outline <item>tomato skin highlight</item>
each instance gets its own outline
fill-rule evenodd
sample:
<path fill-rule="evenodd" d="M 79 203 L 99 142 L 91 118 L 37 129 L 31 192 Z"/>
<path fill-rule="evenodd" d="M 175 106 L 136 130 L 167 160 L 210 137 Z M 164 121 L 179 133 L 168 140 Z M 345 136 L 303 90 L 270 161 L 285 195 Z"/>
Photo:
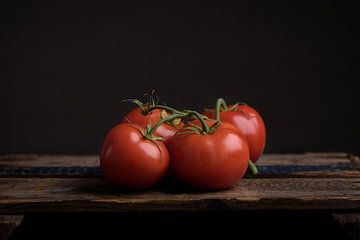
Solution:
<path fill-rule="evenodd" d="M 169 166 L 169 154 L 167 149 L 162 141 L 156 141 L 156 144 L 152 141 L 145 139 L 137 129 L 141 127 L 126 123 L 122 123 L 112 128 L 106 137 L 103 145 L 100 160 L 101 169 L 103 174 L 110 182 L 119 187 L 132 190 L 143 189 L 153 186 L 163 178 Z"/>
<path fill-rule="evenodd" d="M 168 147 L 171 159 L 171 169 L 176 177 L 185 184 L 191 187 L 207 190 L 219 190 L 231 188 L 243 177 L 248 167 L 249 153 L 248 145 L 245 138 L 236 130 L 231 127 L 226 126 L 222 122 L 215 132 L 207 135 L 192 133 L 180 133 L 186 130 L 180 130 L 168 143 Z M 207 121 L 210 126 L 214 122 Z"/>
<path fill-rule="evenodd" d="M 122 121 L 122 123 L 130 123 L 138 125 L 144 128 L 147 126 L 150 121 L 151 121 L 151 125 L 154 126 L 157 122 L 161 120 L 161 111 L 163 110 L 157 109 L 152 110 L 152 112 L 146 115 L 142 113 L 140 108 L 136 108 L 130 112 L 126 115 Z M 164 123 L 159 126 L 156 130 L 154 134 L 156 136 L 163 137 L 166 141 L 173 137 L 175 133 L 183 127 L 183 122 L 178 125 L 171 125 Z"/>
<path fill-rule="evenodd" d="M 266 141 L 266 130 L 264 122 L 262 118 L 258 112 L 254 109 L 249 106 L 245 105 L 237 105 L 234 111 L 226 111 L 220 112 L 220 117 L 221 121 L 229 123 L 234 125 L 246 138 L 249 145 L 250 155 L 250 159 L 255 163 L 259 159 L 263 152 L 265 147 Z M 215 118 L 215 112 L 213 109 L 208 112 L 202 113 L 206 116 L 210 118 Z M 232 105 L 227 107 L 231 110 Z"/>

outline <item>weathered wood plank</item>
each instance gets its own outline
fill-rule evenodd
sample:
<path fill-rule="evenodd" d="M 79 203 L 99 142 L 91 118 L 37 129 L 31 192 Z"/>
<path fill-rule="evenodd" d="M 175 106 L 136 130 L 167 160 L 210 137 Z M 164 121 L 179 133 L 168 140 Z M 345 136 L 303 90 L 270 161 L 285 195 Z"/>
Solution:
<path fill-rule="evenodd" d="M 4 167 L 0 169 L 0 177 L 100 177 L 102 176 L 100 167 Z"/>
<path fill-rule="evenodd" d="M 95 155 L 49 155 L 27 154 L 15 154 L 13 155 L 8 155 L 0 156 L 0 177 L 97 177 L 101 176 L 99 165 L 99 157 Z"/>
<path fill-rule="evenodd" d="M 102 178 L 0 178 L 0 214 L 22 214 L 38 212 L 116 212 L 139 211 L 214 210 L 254 210 L 269 209 L 286 210 L 306 210 L 310 209 L 323 210 L 347 210 L 360 211 L 360 178 L 333 178 L 311 179 L 303 178 L 281 179 L 277 178 L 265 179 L 243 179 L 234 189 L 216 192 L 194 192 L 169 183 L 152 190 L 140 192 L 124 192 L 112 186 Z"/>
<path fill-rule="evenodd" d="M 6 155 L 0 156 L 0 166 L 3 167 L 94 167 L 99 166 L 99 156 L 93 155 L 49 155 L 27 154 L 14 154 L 12 155 Z"/>
<path fill-rule="evenodd" d="M 325 166 L 321 168 L 317 166 L 309 166 L 305 167 L 299 166 L 293 166 L 289 167 L 283 166 L 258 166 L 259 173 L 256 178 L 304 178 L 308 177 L 315 178 L 332 177 L 336 178 L 341 177 L 345 178 L 354 177 L 360 177 L 360 172 L 348 166 Z M 0 177 L 79 177 L 83 178 L 90 177 L 102 177 L 100 167 L 12 167 L 8 168 L 4 168 L 0 169 Z M 250 176 L 245 176 L 245 178 L 252 177 Z"/>
<path fill-rule="evenodd" d="M 0 156 L 0 166 L 15 167 L 92 167 L 99 166 L 99 156 L 95 155 L 49 155 L 27 154 L 14 154 L 12 155 L 6 155 Z M 306 153 L 304 154 L 264 154 L 257 163 L 259 166 L 264 165 L 268 166 L 275 165 L 317 165 L 315 166 L 333 164 L 349 163 L 349 156 L 345 153 Z"/>
<path fill-rule="evenodd" d="M 259 165 L 265 165 L 269 166 L 274 165 L 295 165 L 302 166 L 311 165 L 318 166 L 325 165 L 348 164 L 349 160 L 348 154 L 344 153 L 305 153 L 303 154 L 265 154 L 261 157 L 257 163 Z"/>
<path fill-rule="evenodd" d="M 349 155 L 349 157 L 352 163 L 357 170 L 360 170 L 360 157 L 353 155 Z"/>
<path fill-rule="evenodd" d="M 354 162 L 356 158 L 354 155 L 351 159 L 347 154 L 341 153 L 308 153 L 304 154 L 265 154 L 257 163 L 260 174 L 259 173 L 258 178 L 265 177 L 360 177 L 360 172 L 356 168 Z M 0 157 L 0 177 L 28 176 L 39 177 L 100 177 L 101 175 L 98 156 L 78 156 L 56 155 L 9 155 Z"/>

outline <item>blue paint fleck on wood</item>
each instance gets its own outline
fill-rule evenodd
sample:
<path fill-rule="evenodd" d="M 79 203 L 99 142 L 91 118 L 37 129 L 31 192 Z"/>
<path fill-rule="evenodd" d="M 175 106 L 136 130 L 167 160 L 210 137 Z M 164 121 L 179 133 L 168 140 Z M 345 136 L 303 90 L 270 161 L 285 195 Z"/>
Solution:
<path fill-rule="evenodd" d="M 340 164 L 332 165 L 317 165 L 319 166 L 311 165 L 305 165 L 307 166 L 299 165 L 289 165 L 285 166 L 283 165 L 261 166 L 257 166 L 259 172 L 265 174 L 287 174 L 291 173 L 310 172 L 331 172 L 338 171 L 351 170 L 355 170 L 352 164 L 348 163 L 338 163 Z"/>
<path fill-rule="evenodd" d="M 21 176 L 32 175 L 70 175 L 68 176 L 77 175 L 100 175 L 101 173 L 100 167 L 7 167 L 3 168 L 0 168 L 0 175 L 5 176 L 13 176 L 17 175 Z"/>
<path fill-rule="evenodd" d="M 22 176 L 33 175 L 46 176 L 50 175 L 59 176 L 77 176 L 81 175 L 90 176 L 92 175 L 95 176 L 101 175 L 101 171 L 100 167 L 14 167 L 0 166 L 0 176 Z M 284 174 L 314 172 L 331 172 L 349 170 L 355 170 L 352 164 L 348 163 L 341 163 L 334 165 L 305 165 L 307 166 L 299 165 L 277 165 L 265 166 L 267 165 L 258 166 L 259 173 L 263 175 L 270 174 Z"/>

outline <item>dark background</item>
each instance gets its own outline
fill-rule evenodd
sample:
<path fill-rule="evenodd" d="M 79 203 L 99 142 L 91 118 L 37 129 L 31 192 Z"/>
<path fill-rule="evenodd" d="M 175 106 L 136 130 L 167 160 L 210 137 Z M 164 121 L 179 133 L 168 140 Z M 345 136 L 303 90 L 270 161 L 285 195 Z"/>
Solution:
<path fill-rule="evenodd" d="M 360 131 L 358 74 L 359 58 L 357 51 L 359 28 L 356 20 L 359 10 L 354 1 L 320 2 L 288 1 L 223 1 L 161 2 L 153 3 L 130 1 L 106 3 L 102 1 L 91 2 L 35 1 L 21 4 L 14 1 L 2 4 L 0 43 L 1 48 L 0 153 L 27 152 L 89 154 L 98 153 L 105 133 L 125 115 L 133 106 L 119 103 L 120 99 L 139 97 L 153 89 L 157 90 L 161 101 L 178 108 L 194 108 L 198 110 L 213 105 L 217 97 L 223 96 L 229 103 L 241 100 L 256 108 L 263 115 L 268 131 L 266 152 L 341 151 L 359 153 Z"/>

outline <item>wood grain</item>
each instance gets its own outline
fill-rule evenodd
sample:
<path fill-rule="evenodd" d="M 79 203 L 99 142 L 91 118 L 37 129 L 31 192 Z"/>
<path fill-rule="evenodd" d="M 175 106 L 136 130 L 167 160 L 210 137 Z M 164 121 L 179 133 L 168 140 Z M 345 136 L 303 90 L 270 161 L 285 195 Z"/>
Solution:
<path fill-rule="evenodd" d="M 265 154 L 257 163 L 259 170 L 258 178 L 299 177 L 313 177 L 360 177 L 360 171 L 357 170 L 356 159 L 355 155 L 351 157 L 344 153 L 308 153 L 304 154 Z M 99 156 L 79 156 L 57 155 L 41 155 L 31 154 L 29 155 L 8 155 L 0 157 L 0 177 L 95 177 L 101 177 L 99 165 Z"/>
<path fill-rule="evenodd" d="M 291 179 L 243 179 L 234 189 L 217 192 L 195 192 L 171 184 L 160 186 L 154 190 L 142 192 L 124 192 L 112 186 L 108 182 L 101 178 L 0 178 L 0 214 L 20 214 L 38 212 L 115 212 L 138 211 L 171 211 L 184 210 L 188 211 L 209 210 L 259 210 L 263 209 L 292 210 L 307 210 L 311 209 L 322 210 L 347 210 L 360 211 L 360 179 L 352 178 L 345 179 L 341 178 L 306 179 L 307 178 Z"/>
<path fill-rule="evenodd" d="M 95 155 L 49 155 L 27 154 L 15 154 L 11 155 L 6 155 L 0 156 L 0 166 L 5 167 L 64 167 L 94 167 L 99 166 L 99 157 Z"/>
<path fill-rule="evenodd" d="M 99 156 L 95 155 L 50 155 L 28 154 L 15 154 L 11 155 L 6 155 L 0 156 L 0 166 L 27 167 L 41 167 L 45 166 L 50 167 L 94 167 L 99 166 Z M 304 154 L 264 154 L 257 163 L 259 166 L 264 165 L 268 166 L 277 165 L 317 165 L 315 166 L 344 163 L 349 163 L 349 156 L 345 153 L 306 153 Z"/>
<path fill-rule="evenodd" d="M 212 192 L 197 192 L 179 185 L 172 178 L 167 178 L 158 186 L 150 190 L 139 192 L 125 192 L 111 185 L 102 177 L 99 165 L 99 156 L 44 155 L 30 154 L 0 156 L 0 214 L 63 213 L 87 212 L 94 213 L 165 211 L 203 211 L 226 210 L 297 210 L 329 212 L 339 212 L 343 214 L 334 214 L 334 219 L 356 240 L 359 235 L 359 214 L 355 213 L 360 211 L 360 162 L 359 157 L 341 153 L 307 153 L 303 154 L 265 154 L 257 163 L 260 174 L 254 178 L 244 179 L 234 188 L 226 191 Z M 18 225 L 22 217 L 0 215 L 0 237 L 5 236 Z"/>

